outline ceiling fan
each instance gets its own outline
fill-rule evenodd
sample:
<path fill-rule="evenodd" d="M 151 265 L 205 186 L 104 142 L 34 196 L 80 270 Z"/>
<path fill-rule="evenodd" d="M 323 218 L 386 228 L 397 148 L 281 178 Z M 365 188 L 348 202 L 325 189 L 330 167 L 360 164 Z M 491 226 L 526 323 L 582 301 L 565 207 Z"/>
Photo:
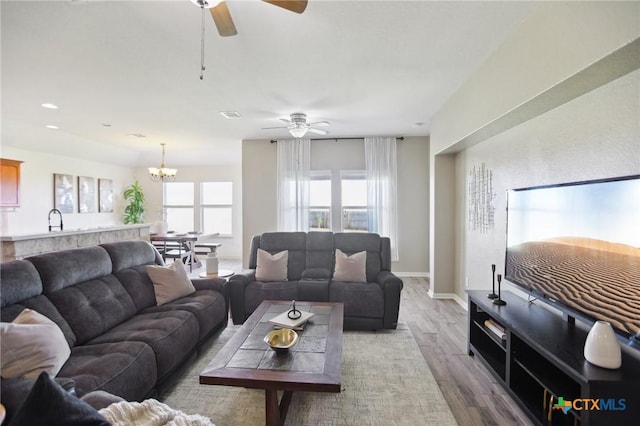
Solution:
<path fill-rule="evenodd" d="M 315 126 L 328 126 L 331 124 L 326 121 L 322 121 L 310 123 L 306 123 L 307 117 L 305 113 L 294 113 L 290 115 L 290 119 L 281 118 L 280 120 L 288 124 L 285 126 L 261 128 L 264 130 L 271 129 L 277 129 L 286 128 L 294 138 L 301 138 L 308 132 L 324 135 L 328 134 L 329 132 L 325 130 L 312 127 Z"/>
<path fill-rule="evenodd" d="M 214 0 L 189 0 L 193 3 L 204 9 L 209 9 L 220 36 L 226 37 L 235 35 L 238 33 L 230 13 L 226 1 Z M 261 0 L 263 1 L 293 12 L 300 14 L 303 13 L 307 5 L 308 0 Z"/>

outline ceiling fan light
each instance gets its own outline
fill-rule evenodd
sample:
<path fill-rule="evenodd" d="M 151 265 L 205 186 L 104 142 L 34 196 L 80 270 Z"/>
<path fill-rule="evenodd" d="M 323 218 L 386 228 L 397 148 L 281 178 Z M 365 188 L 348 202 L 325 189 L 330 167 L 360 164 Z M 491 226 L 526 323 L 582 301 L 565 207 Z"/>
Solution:
<path fill-rule="evenodd" d="M 219 4 L 222 0 L 190 0 L 191 2 L 199 7 L 204 7 L 202 8 L 208 9 L 213 8 Z"/>
<path fill-rule="evenodd" d="M 295 138 L 301 138 L 307 133 L 307 129 L 303 127 L 296 127 L 298 128 L 293 128 L 289 129 L 290 134 Z"/>

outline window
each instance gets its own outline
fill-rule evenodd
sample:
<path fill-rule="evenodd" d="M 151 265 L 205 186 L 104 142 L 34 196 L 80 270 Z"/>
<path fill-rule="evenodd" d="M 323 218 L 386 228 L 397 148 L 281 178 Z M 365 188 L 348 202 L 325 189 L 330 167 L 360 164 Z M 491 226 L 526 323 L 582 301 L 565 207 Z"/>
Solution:
<path fill-rule="evenodd" d="M 331 172 L 329 171 L 312 171 L 310 177 L 310 190 L 309 197 L 310 201 L 309 212 L 309 231 L 331 231 Z"/>
<path fill-rule="evenodd" d="M 202 231 L 206 234 L 217 233 L 228 236 L 232 234 L 232 211 L 233 189 L 232 182 L 201 182 L 201 215 Z"/>
<path fill-rule="evenodd" d="M 342 230 L 345 232 L 368 232 L 367 186 L 365 171 L 356 171 L 354 172 L 341 172 L 341 196 Z"/>
<path fill-rule="evenodd" d="M 199 231 L 205 234 L 219 233 L 221 235 L 232 236 L 233 192 L 232 182 L 200 182 L 198 186 L 193 182 L 165 182 L 163 186 L 163 205 L 169 230 L 181 233 Z"/>
<path fill-rule="evenodd" d="M 368 232 L 367 184 L 365 171 L 339 171 L 339 178 L 334 178 L 331 171 L 311 171 L 310 178 L 309 231 L 360 232 Z"/>
<path fill-rule="evenodd" d="M 178 233 L 185 233 L 195 230 L 194 223 L 194 182 L 166 182 L 163 186 L 163 197 L 164 201 L 163 206 L 165 210 L 168 227 L 169 231 L 174 231 Z"/>

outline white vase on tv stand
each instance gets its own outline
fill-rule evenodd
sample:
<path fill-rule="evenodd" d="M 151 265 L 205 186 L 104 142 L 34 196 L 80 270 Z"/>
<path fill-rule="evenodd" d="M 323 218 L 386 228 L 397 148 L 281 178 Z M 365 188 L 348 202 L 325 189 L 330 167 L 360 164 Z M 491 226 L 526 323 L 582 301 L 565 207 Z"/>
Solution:
<path fill-rule="evenodd" d="M 615 333 L 610 323 L 605 321 L 596 321 L 589 332 L 586 339 L 584 349 L 584 357 L 590 363 L 604 368 L 613 369 L 618 369 L 621 365 L 621 349 L 616 337 Z"/>

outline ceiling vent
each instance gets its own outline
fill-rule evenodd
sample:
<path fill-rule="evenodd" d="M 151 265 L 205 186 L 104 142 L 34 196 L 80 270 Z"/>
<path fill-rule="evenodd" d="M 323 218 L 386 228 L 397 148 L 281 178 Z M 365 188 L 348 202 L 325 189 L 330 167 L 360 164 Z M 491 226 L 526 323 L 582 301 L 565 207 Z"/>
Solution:
<path fill-rule="evenodd" d="M 227 119 L 234 119 L 241 118 L 241 114 L 239 112 L 235 111 L 221 111 L 220 114 Z"/>

